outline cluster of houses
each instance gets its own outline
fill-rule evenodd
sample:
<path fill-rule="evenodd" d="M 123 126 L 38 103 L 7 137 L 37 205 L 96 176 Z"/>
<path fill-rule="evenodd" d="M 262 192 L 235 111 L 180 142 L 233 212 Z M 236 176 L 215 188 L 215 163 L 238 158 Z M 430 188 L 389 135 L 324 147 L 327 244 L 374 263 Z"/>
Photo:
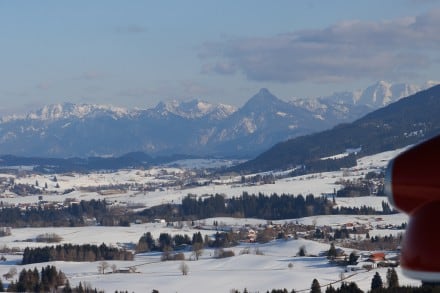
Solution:
<path fill-rule="evenodd" d="M 317 229 L 324 233 L 330 233 L 336 229 L 346 229 L 360 232 L 364 234 L 374 227 L 370 222 L 365 224 L 349 222 L 335 227 L 323 226 L 318 228 L 314 225 L 303 225 L 296 223 L 275 224 L 271 223 L 256 225 L 246 225 L 239 227 L 225 225 L 209 226 L 196 226 L 196 228 L 203 229 L 211 229 L 216 228 L 219 230 L 240 233 L 244 236 L 241 241 L 249 243 L 258 242 L 259 233 L 264 233 L 269 229 L 273 232 L 270 234 L 279 237 L 282 235 L 284 239 L 294 239 L 299 238 L 315 239 Z M 381 251 L 367 251 L 356 253 L 356 263 L 349 263 L 350 254 L 355 249 L 347 249 L 349 252 L 341 248 L 337 248 L 335 257 L 329 258 L 329 262 L 335 265 L 346 266 L 346 271 L 369 270 L 379 267 L 395 267 L 399 265 L 400 253 L 400 249 L 389 251 L 385 250 Z M 387 225 L 383 227 L 379 224 L 375 227 L 390 229 L 397 228 L 397 226 L 393 226 Z M 323 251 L 321 256 L 327 256 L 328 251 Z M 356 236 L 347 241 L 357 241 Z M 343 240 L 342 244 L 347 242 Z"/>
<path fill-rule="evenodd" d="M 369 270 L 374 269 L 380 267 L 397 267 L 400 263 L 400 251 L 389 251 L 367 252 L 360 252 L 359 254 L 355 253 L 356 257 L 356 261 L 351 264 L 349 260 L 350 256 L 344 249 L 340 248 L 336 248 L 336 257 L 329 258 L 329 262 L 335 265 L 345 266 L 346 272 L 364 270 Z M 324 256 L 327 252 L 326 251 L 322 253 Z"/>

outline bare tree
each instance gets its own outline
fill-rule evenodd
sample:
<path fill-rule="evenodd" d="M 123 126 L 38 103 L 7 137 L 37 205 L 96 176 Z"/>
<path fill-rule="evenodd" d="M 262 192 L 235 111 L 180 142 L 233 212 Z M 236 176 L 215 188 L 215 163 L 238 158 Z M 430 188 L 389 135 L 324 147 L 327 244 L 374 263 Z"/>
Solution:
<path fill-rule="evenodd" d="M 102 274 L 104 274 L 106 269 L 110 268 L 109 267 L 109 266 L 108 262 L 104 261 L 101 261 L 98 266 L 97 269 L 98 267 L 98 272 Z"/>
<path fill-rule="evenodd" d="M 17 269 L 15 267 L 11 267 L 7 273 L 2 276 L 6 279 L 10 279 L 14 277 L 17 273 Z"/>
<path fill-rule="evenodd" d="M 168 246 L 165 246 L 163 249 L 162 255 L 161 257 L 161 261 L 164 261 L 171 260 L 171 256 L 172 248 Z"/>
<path fill-rule="evenodd" d="M 187 275 L 189 271 L 189 269 L 188 265 L 184 262 L 182 262 L 179 267 L 179 268 L 182 273 L 182 275 Z"/>
<path fill-rule="evenodd" d="M 192 245 L 192 247 L 193 253 L 192 253 L 196 260 L 198 260 L 201 255 L 202 255 L 203 251 L 203 244 L 199 242 L 197 242 Z"/>

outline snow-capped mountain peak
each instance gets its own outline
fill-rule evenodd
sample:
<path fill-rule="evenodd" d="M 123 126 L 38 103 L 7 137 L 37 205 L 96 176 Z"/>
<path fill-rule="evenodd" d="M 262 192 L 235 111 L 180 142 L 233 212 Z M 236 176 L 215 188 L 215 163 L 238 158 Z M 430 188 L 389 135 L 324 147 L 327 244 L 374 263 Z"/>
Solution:
<path fill-rule="evenodd" d="M 329 97 L 315 98 L 297 98 L 287 101 L 279 99 L 266 89 L 262 89 L 238 110 L 231 106 L 198 100 L 183 101 L 175 100 L 159 103 L 155 108 L 131 110 L 105 105 L 74 104 L 70 103 L 49 105 L 27 115 L 1 118 L 0 153 L 30 156 L 55 156 L 60 157 L 100 155 L 118 155 L 135 151 L 142 151 L 159 155 L 176 153 L 245 156 L 251 156 L 283 140 L 329 128 L 340 123 L 351 122 L 374 110 L 402 97 L 411 95 L 419 87 L 403 84 L 393 84 L 382 81 L 362 91 L 337 93 Z"/>
<path fill-rule="evenodd" d="M 232 106 L 223 104 L 214 104 L 196 99 L 187 101 L 179 101 L 174 99 L 166 102 L 161 102 L 155 107 L 155 111 L 162 115 L 166 115 L 169 113 L 171 113 L 181 117 L 192 119 L 199 118 L 207 116 L 214 119 L 221 119 L 226 117 L 230 115 L 236 111 L 236 108 Z"/>
<path fill-rule="evenodd" d="M 23 119 L 25 118 L 33 120 L 53 120 L 71 118 L 83 118 L 87 116 L 96 115 L 105 113 L 112 116 L 114 119 L 120 118 L 129 114 L 128 110 L 124 108 L 107 105 L 83 104 L 63 103 L 65 104 L 54 104 L 48 105 L 36 111 L 30 113 L 24 117 L 15 116 L 14 119 Z M 12 120 L 7 117 L 3 119 L 3 121 Z"/>
<path fill-rule="evenodd" d="M 354 101 L 358 104 L 363 104 L 374 107 L 377 106 L 384 106 L 388 104 L 392 101 L 393 94 L 391 90 L 391 84 L 385 81 L 380 81 L 375 84 L 365 89 L 359 99 L 360 100 Z"/>
<path fill-rule="evenodd" d="M 432 86 L 439 83 L 434 82 L 428 83 L 421 86 L 412 84 L 400 83 L 393 83 L 381 80 L 364 89 L 351 92 L 339 92 L 323 98 L 319 98 L 321 102 L 326 100 L 344 104 L 350 104 L 360 106 L 365 106 L 373 110 L 385 106 L 402 98 L 413 94 L 421 90 Z"/>

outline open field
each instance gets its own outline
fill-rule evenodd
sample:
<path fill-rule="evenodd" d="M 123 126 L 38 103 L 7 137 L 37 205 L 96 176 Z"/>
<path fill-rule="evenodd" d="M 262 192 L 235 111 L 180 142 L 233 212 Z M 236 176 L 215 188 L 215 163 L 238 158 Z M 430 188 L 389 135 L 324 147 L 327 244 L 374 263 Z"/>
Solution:
<path fill-rule="evenodd" d="M 157 252 L 137 254 L 133 261 L 107 261 L 116 268 L 135 268 L 135 273 L 112 273 L 110 269 L 104 274 L 97 273 L 99 262 L 52 262 L 56 267 L 64 272 L 73 286 L 81 282 L 106 291 L 125 290 L 132 292 L 150 292 L 154 289 L 164 292 L 228 292 L 232 289 L 243 291 L 245 287 L 251 292 L 265 292 L 274 288 L 294 289 L 298 292 L 308 292 L 313 279 L 317 278 L 322 286 L 333 284 L 338 288 L 340 280 L 356 282 L 363 290 L 369 290 L 373 276 L 377 270 L 385 281 L 386 268 L 346 272 L 344 267 L 331 264 L 324 255 L 330 244 L 299 238 L 298 239 L 274 240 L 264 244 L 245 243 L 226 249 L 234 251 L 235 256 L 222 259 L 215 258 L 215 249 L 205 249 L 199 261 L 194 261 L 190 250 L 184 251 L 189 274 L 184 277 L 179 268 L 182 261 L 161 261 L 161 254 Z M 3 175 L 7 177 L 13 177 L 16 183 L 42 185 L 47 183 L 46 194 L 42 195 L 44 201 L 62 203 L 68 198 L 76 200 L 104 199 L 117 205 L 143 207 L 149 207 L 165 203 L 179 203 L 186 194 L 198 195 L 221 193 L 228 197 L 239 196 L 244 192 L 269 194 L 273 193 L 306 194 L 312 193 L 316 196 L 330 193 L 340 188 L 337 180 L 352 180 L 363 177 L 366 173 L 383 169 L 389 159 L 402 150 L 398 150 L 360 159 L 357 167 L 348 170 L 277 179 L 275 183 L 249 186 L 237 183 L 240 178 L 214 178 L 205 186 L 186 188 L 171 183 L 186 176 L 194 176 L 194 171 L 176 167 L 158 168 L 150 170 L 124 170 L 85 174 L 54 174 L 48 175 L 28 174 L 23 176 Z M 260 219 L 212 218 L 198 220 L 193 223 L 174 223 L 173 227 L 162 223 L 133 223 L 128 227 L 85 226 L 81 227 L 12 228 L 10 236 L 0 237 L 0 246 L 22 250 L 27 247 L 44 246 L 49 244 L 35 242 L 36 236 L 47 233 L 54 233 L 63 239 L 60 243 L 108 245 L 132 249 L 144 233 L 149 232 L 156 238 L 162 233 L 191 235 L 197 231 L 212 238 L 217 229 L 211 224 L 215 221 L 228 228 L 257 227 L 265 225 L 268 221 Z M 370 227 L 370 236 L 399 235 L 404 230 L 386 229 L 387 225 L 400 225 L 409 219 L 403 214 L 388 215 L 330 215 L 272 221 L 273 224 L 293 223 L 307 225 L 338 227 L 351 223 Z M 380 210 L 383 201 L 388 202 L 386 197 L 369 196 L 365 197 L 335 199 L 338 206 L 354 207 L 367 206 Z M 140 191 L 133 187 L 120 192 L 116 189 L 106 194 L 87 191 L 83 188 L 107 185 L 128 185 L 135 184 L 167 184 L 152 191 Z M 4 254 L 6 261 L 0 263 L 0 275 L 5 274 L 13 266 L 19 271 L 23 268 L 43 267 L 48 263 L 20 266 L 21 254 Z M 38 204 L 41 200 L 38 195 L 20 196 L 5 190 L 1 199 L 4 204 L 14 205 L 25 204 Z M 419 285 L 419 281 L 406 278 L 397 267 L 400 284 Z M 301 247 L 306 248 L 307 256 L 296 256 Z M 60 190 L 75 189 L 67 194 L 61 194 Z M 355 251 L 360 255 L 366 255 L 369 251 Z M 203 230 L 196 229 L 197 226 L 205 226 Z M 2 279 L 6 285 L 10 280 Z M 345 249 L 349 254 L 352 249 Z"/>

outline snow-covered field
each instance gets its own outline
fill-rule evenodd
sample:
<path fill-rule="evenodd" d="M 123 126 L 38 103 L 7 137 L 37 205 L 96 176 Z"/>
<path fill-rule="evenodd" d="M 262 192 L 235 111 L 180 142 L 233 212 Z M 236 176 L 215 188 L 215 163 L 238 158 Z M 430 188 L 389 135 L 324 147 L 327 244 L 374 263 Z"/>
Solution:
<path fill-rule="evenodd" d="M 97 288 L 110 292 L 117 290 L 127 290 L 131 292 L 150 292 L 154 289 L 164 292 L 228 292 L 233 288 L 241 290 L 245 288 L 252 292 L 264 292 L 273 288 L 284 288 L 300 290 L 309 288 L 313 279 L 317 278 L 321 285 L 329 284 L 340 280 L 342 272 L 347 281 L 355 281 L 364 290 L 369 289 L 373 275 L 377 271 L 385 278 L 387 269 L 381 269 L 369 271 L 345 272 L 343 267 L 331 266 L 325 256 L 318 256 L 329 249 L 329 245 L 300 238 L 296 240 L 277 240 L 264 244 L 244 244 L 231 248 L 235 254 L 234 258 L 214 259 L 214 249 L 205 249 L 201 258 L 197 261 L 185 261 L 189 268 L 189 275 L 183 276 L 179 268 L 181 261 L 160 261 L 160 253 L 147 253 L 137 255 L 133 261 L 109 261 L 110 265 L 114 264 L 119 268 L 135 266 L 137 273 L 110 273 L 103 275 L 98 273 L 97 262 L 55 262 L 51 263 L 66 273 L 72 285 L 86 282 Z M 190 235 L 198 230 L 168 228 L 161 224 L 142 224 L 129 227 L 86 227 L 64 228 L 35 228 L 13 229 L 11 236 L 0 238 L 0 246 L 21 247 L 43 245 L 28 241 L 43 233 L 56 233 L 63 238 L 62 243 L 70 243 L 81 244 L 86 243 L 97 244 L 104 243 L 114 245 L 131 242 L 136 243 L 142 234 L 149 230 L 156 238 L 161 232 L 185 234 Z M 377 217 L 371 216 L 356 217 L 330 216 L 320 216 L 298 219 L 301 223 L 308 224 L 312 223 L 339 224 L 348 221 L 370 222 L 374 223 L 378 221 Z M 23 267 L 19 265 L 21 257 L 16 255 L 6 255 L 7 262 L 0 262 L 0 275 L 6 273 L 12 265 L 20 271 Z M 239 225 L 265 223 L 265 220 L 218 218 L 205 220 L 209 222 L 214 220 L 230 225 Z M 399 223 L 407 218 L 401 215 L 383 216 L 381 222 Z M 419 281 L 408 279 L 398 271 L 400 284 L 418 285 Z M 303 245 L 306 249 L 307 253 L 316 257 L 297 257 L 297 253 Z M 45 263 L 22 266 L 26 268 L 43 267 Z M 250 254 L 239 254 L 246 248 L 250 248 Z M 257 255 L 253 252 L 258 248 L 262 255 Z M 186 257 L 190 259 L 190 252 L 186 252 Z M 208 234 L 214 231 L 200 231 Z M 334 286 L 339 286 L 338 282 Z"/>
<path fill-rule="evenodd" d="M 377 270 L 385 281 L 386 269 L 374 269 L 370 271 L 345 272 L 343 267 L 332 266 L 325 257 L 319 255 L 330 248 L 328 244 L 299 238 L 295 240 L 275 240 L 265 244 L 244 244 L 231 248 L 235 253 L 235 257 L 220 259 L 214 258 L 214 250 L 205 249 L 201 258 L 197 261 L 185 260 L 189 268 L 189 275 L 183 276 L 179 268 L 181 261 L 160 261 L 161 255 L 157 253 L 138 254 L 133 261 L 109 261 L 110 265 L 114 264 L 119 268 L 136 267 L 136 273 L 116 273 L 98 274 L 97 262 L 52 262 L 55 266 L 66 274 L 73 286 L 81 282 L 106 291 L 125 290 L 132 292 L 150 292 L 154 289 L 164 292 L 228 292 L 232 289 L 247 290 L 251 292 L 265 292 L 274 288 L 294 289 L 298 292 L 308 292 L 314 277 L 323 285 L 337 282 L 333 286 L 339 288 L 341 276 L 348 282 L 353 280 L 364 290 L 369 290 L 373 276 Z M 85 174 L 55 174 L 61 190 L 74 188 L 74 191 L 66 195 L 43 195 L 44 200 L 62 202 L 67 198 L 76 198 L 77 200 L 104 199 L 121 203 L 142 205 L 148 207 L 170 202 L 178 202 L 189 193 L 197 195 L 221 193 L 229 197 L 241 195 L 245 191 L 249 193 L 283 193 L 321 196 L 341 187 L 336 182 L 341 179 L 353 179 L 363 177 L 367 172 L 380 170 L 386 166 L 387 161 L 403 150 L 398 150 L 360 159 L 357 167 L 343 171 L 322 173 L 276 180 L 275 184 L 245 186 L 237 183 L 225 184 L 232 181 L 239 182 L 238 178 L 219 178 L 210 185 L 185 189 L 174 187 L 164 188 L 146 192 L 130 190 L 124 193 L 108 195 L 82 191 L 80 187 L 132 183 L 142 184 L 166 182 L 170 176 L 179 176 L 188 171 L 180 167 L 157 168 L 150 170 L 122 170 L 111 173 L 106 172 Z M 151 232 L 156 239 L 163 232 L 174 234 L 186 234 L 191 235 L 197 231 L 186 225 L 182 228 L 167 227 L 159 223 L 132 224 L 128 227 L 105 227 L 97 226 L 66 228 L 34 228 L 12 229 L 12 235 L 0 238 L 0 247 L 21 248 L 47 245 L 33 242 L 36 236 L 46 233 L 55 233 L 63 238 L 61 243 L 88 244 L 102 244 L 121 246 L 134 245 L 145 232 Z M 286 219 L 275 223 L 293 222 L 310 225 L 341 225 L 347 223 L 368 224 L 374 229 L 370 232 L 372 236 L 394 234 L 402 231 L 381 229 L 377 228 L 386 224 L 399 225 L 408 221 L 407 216 L 401 214 L 382 216 L 318 216 L 296 219 Z M 335 198 L 338 206 L 371 206 L 380 211 L 384 197 L 369 196 L 357 198 Z M 48 185 L 47 190 L 56 191 L 53 175 L 32 175 L 14 179 L 18 183 Z M 45 267 L 48 263 L 20 266 L 21 255 L 5 255 L 8 261 L 0 262 L 0 275 L 4 274 L 12 267 L 16 267 L 19 272 L 23 268 Z M 237 226 L 265 224 L 266 220 L 254 219 L 216 218 L 199 220 L 203 223 L 211 223 L 215 221 L 231 226 Z M 9 192 L 1 194 L 3 202 L 13 204 L 38 202 L 38 196 L 18 196 Z M 409 279 L 403 276 L 398 268 L 400 284 L 420 285 L 419 281 Z M 315 257 L 296 257 L 297 252 L 303 245 L 306 249 L 307 253 Z M 200 230 L 201 234 L 214 235 L 214 230 Z M 240 254 L 246 248 L 250 248 L 250 254 Z M 252 253 L 258 248 L 262 255 Z M 191 252 L 186 252 L 186 258 L 189 259 Z M 3 279 L 3 283 L 9 282 Z"/>
<path fill-rule="evenodd" d="M 239 182 L 240 178 L 236 177 L 230 177 L 213 180 L 211 184 L 204 186 L 187 188 L 183 189 L 179 186 L 156 189 L 155 191 L 141 192 L 134 190 L 129 190 L 123 193 L 108 195 L 102 195 L 95 192 L 86 192 L 80 188 L 85 187 L 94 187 L 107 185 L 130 184 L 147 184 L 165 182 L 171 177 L 181 175 L 188 171 L 184 169 L 172 167 L 160 168 L 154 168 L 150 170 L 122 170 L 115 172 L 101 172 L 86 174 L 56 174 L 57 182 L 53 182 L 54 175 L 32 175 L 16 178 L 15 183 L 32 184 L 38 182 L 41 187 L 47 183 L 47 191 L 58 191 L 72 188 L 76 190 L 65 195 L 54 194 L 50 195 L 44 195 L 44 200 L 49 201 L 63 202 L 66 198 L 75 198 L 79 200 L 104 199 L 111 201 L 122 202 L 130 204 L 140 204 L 146 207 L 167 203 L 179 203 L 185 195 L 192 194 L 200 196 L 206 194 L 223 194 L 227 197 L 239 196 L 245 191 L 251 194 L 263 193 L 269 195 L 273 193 L 281 194 L 285 193 L 305 196 L 311 194 L 318 196 L 331 193 L 342 186 L 337 183 L 339 179 L 350 180 L 363 177 L 366 173 L 384 168 L 389 160 L 405 149 L 399 149 L 359 159 L 356 167 L 344 171 L 326 172 L 295 177 L 290 177 L 277 180 L 275 184 L 255 185 L 251 186 L 239 184 L 227 184 L 233 182 Z M 366 205 L 381 209 L 381 202 L 388 200 L 384 197 L 374 198 L 370 197 L 353 200 L 349 199 L 338 199 L 338 203 L 342 206 L 359 206 Z M 19 197 L 7 192 L 0 195 L 3 202 L 12 204 L 25 203 L 35 203 L 39 201 L 38 196 Z M 57 183 L 60 188 L 55 188 Z M 2 175 L 6 177 L 11 175 Z"/>

